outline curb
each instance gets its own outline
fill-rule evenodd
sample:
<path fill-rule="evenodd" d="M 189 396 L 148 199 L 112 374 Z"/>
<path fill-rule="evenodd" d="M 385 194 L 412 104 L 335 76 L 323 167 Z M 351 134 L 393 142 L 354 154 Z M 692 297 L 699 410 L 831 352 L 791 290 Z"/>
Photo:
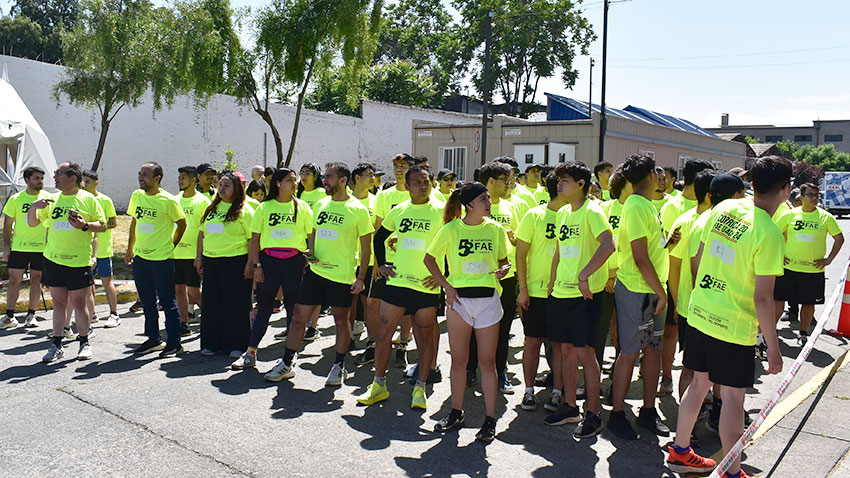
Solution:
<path fill-rule="evenodd" d="M 136 292 L 117 292 L 117 299 L 119 303 L 124 302 L 134 301 L 138 300 L 138 296 Z M 28 311 L 30 301 L 26 300 L 16 302 L 15 311 L 18 312 L 24 312 Z M 43 300 L 39 302 L 39 308 L 46 307 L 48 310 L 53 308 L 53 303 L 52 298 L 45 296 Z M 105 292 L 95 295 L 95 304 L 103 304 L 108 302 Z M 0 310 L 6 310 L 6 302 L 0 302 Z"/>

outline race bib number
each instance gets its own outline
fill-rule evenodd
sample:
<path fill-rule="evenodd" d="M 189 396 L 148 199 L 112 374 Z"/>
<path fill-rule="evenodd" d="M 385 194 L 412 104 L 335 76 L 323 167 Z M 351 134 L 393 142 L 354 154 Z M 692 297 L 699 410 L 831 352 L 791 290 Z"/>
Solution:
<path fill-rule="evenodd" d="M 489 272 L 489 261 L 464 261 L 462 268 L 464 273 L 469 274 L 483 274 Z"/>
<path fill-rule="evenodd" d="M 71 231 L 75 228 L 67 221 L 54 221 L 53 224 L 53 229 L 57 231 Z"/>
<path fill-rule="evenodd" d="M 719 259 L 724 263 L 731 266 L 734 265 L 735 255 L 735 250 L 723 243 L 717 240 L 713 240 L 709 250 L 710 255 Z"/>
<path fill-rule="evenodd" d="M 143 224 L 137 223 L 137 232 L 140 233 L 149 234 L 153 234 L 155 229 L 154 224 Z"/>
<path fill-rule="evenodd" d="M 580 254 L 580 247 L 577 245 L 561 245 L 560 248 L 560 258 L 578 258 Z"/>
<path fill-rule="evenodd" d="M 425 251 L 426 247 L 426 242 L 424 239 L 410 238 L 402 238 L 402 248 L 404 249 L 421 251 Z"/>
<path fill-rule="evenodd" d="M 548 257 L 554 257 L 555 252 L 556 248 L 556 245 L 552 244 L 551 244 L 547 246 L 547 248 L 546 253 Z"/>
<path fill-rule="evenodd" d="M 273 239 L 294 239 L 294 230 L 287 228 L 281 228 L 279 229 L 270 229 L 270 237 Z"/>
<path fill-rule="evenodd" d="M 799 242 L 813 243 L 815 240 L 815 235 L 810 233 L 797 233 L 796 236 L 796 241 Z"/>
<path fill-rule="evenodd" d="M 316 232 L 316 237 L 320 239 L 330 240 L 335 241 L 338 239 L 338 231 L 336 230 L 324 228 L 318 228 Z"/>
<path fill-rule="evenodd" d="M 206 226 L 206 233 L 211 234 L 223 234 L 224 229 L 224 225 L 222 224 L 208 223 Z"/>
<path fill-rule="evenodd" d="M 666 239 L 664 235 L 664 234 L 661 235 L 659 246 L 662 250 L 663 249 L 666 247 Z"/>

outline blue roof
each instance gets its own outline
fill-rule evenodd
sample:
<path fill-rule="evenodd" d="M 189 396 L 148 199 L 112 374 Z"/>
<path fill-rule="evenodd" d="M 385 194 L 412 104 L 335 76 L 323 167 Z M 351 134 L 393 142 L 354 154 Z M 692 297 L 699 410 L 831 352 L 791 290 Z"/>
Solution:
<path fill-rule="evenodd" d="M 707 136 L 716 137 L 714 134 L 687 120 L 629 105 L 624 109 L 610 108 L 606 106 L 606 115 L 628 119 L 644 123 L 658 125 Z M 589 119 L 587 102 L 549 93 L 544 94 L 551 100 L 547 120 L 568 120 Z M 598 113 L 602 111 L 598 104 L 589 104 L 592 111 Z"/>

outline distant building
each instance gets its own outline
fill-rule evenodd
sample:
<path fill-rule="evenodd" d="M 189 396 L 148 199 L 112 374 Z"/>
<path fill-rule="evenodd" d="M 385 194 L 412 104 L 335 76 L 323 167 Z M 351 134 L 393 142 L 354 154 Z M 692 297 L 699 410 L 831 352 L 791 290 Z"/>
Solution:
<path fill-rule="evenodd" d="M 752 137 L 762 143 L 776 143 L 782 141 L 790 141 L 802 145 L 818 146 L 824 144 L 833 144 L 837 150 L 850 153 L 850 120 L 814 120 L 812 126 L 785 126 L 763 125 L 729 125 L 729 114 L 722 114 L 721 119 L 721 127 L 705 129 L 711 132 L 720 135 L 732 134 Z"/>

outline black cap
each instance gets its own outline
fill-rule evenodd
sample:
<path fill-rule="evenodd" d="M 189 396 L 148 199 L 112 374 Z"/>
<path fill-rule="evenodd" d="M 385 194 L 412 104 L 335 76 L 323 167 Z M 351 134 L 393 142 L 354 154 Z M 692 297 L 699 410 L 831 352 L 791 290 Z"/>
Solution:
<path fill-rule="evenodd" d="M 710 184 L 710 193 L 714 196 L 730 197 L 738 192 L 746 189 L 745 183 L 740 176 L 732 172 L 724 172 L 714 177 Z"/>
<path fill-rule="evenodd" d="M 445 168 L 443 169 L 442 169 L 438 172 L 437 179 L 440 180 L 448 176 L 452 176 L 457 177 L 455 173 L 452 170 Z"/>
<path fill-rule="evenodd" d="M 526 167 L 525 172 L 527 173 L 531 170 L 535 168 L 540 169 L 542 170 L 542 166 L 538 164 L 531 164 Z"/>
<path fill-rule="evenodd" d="M 199 175 L 204 173 L 208 171 L 211 171 L 215 173 L 217 171 L 208 163 L 201 163 L 197 168 L 197 174 Z"/>

